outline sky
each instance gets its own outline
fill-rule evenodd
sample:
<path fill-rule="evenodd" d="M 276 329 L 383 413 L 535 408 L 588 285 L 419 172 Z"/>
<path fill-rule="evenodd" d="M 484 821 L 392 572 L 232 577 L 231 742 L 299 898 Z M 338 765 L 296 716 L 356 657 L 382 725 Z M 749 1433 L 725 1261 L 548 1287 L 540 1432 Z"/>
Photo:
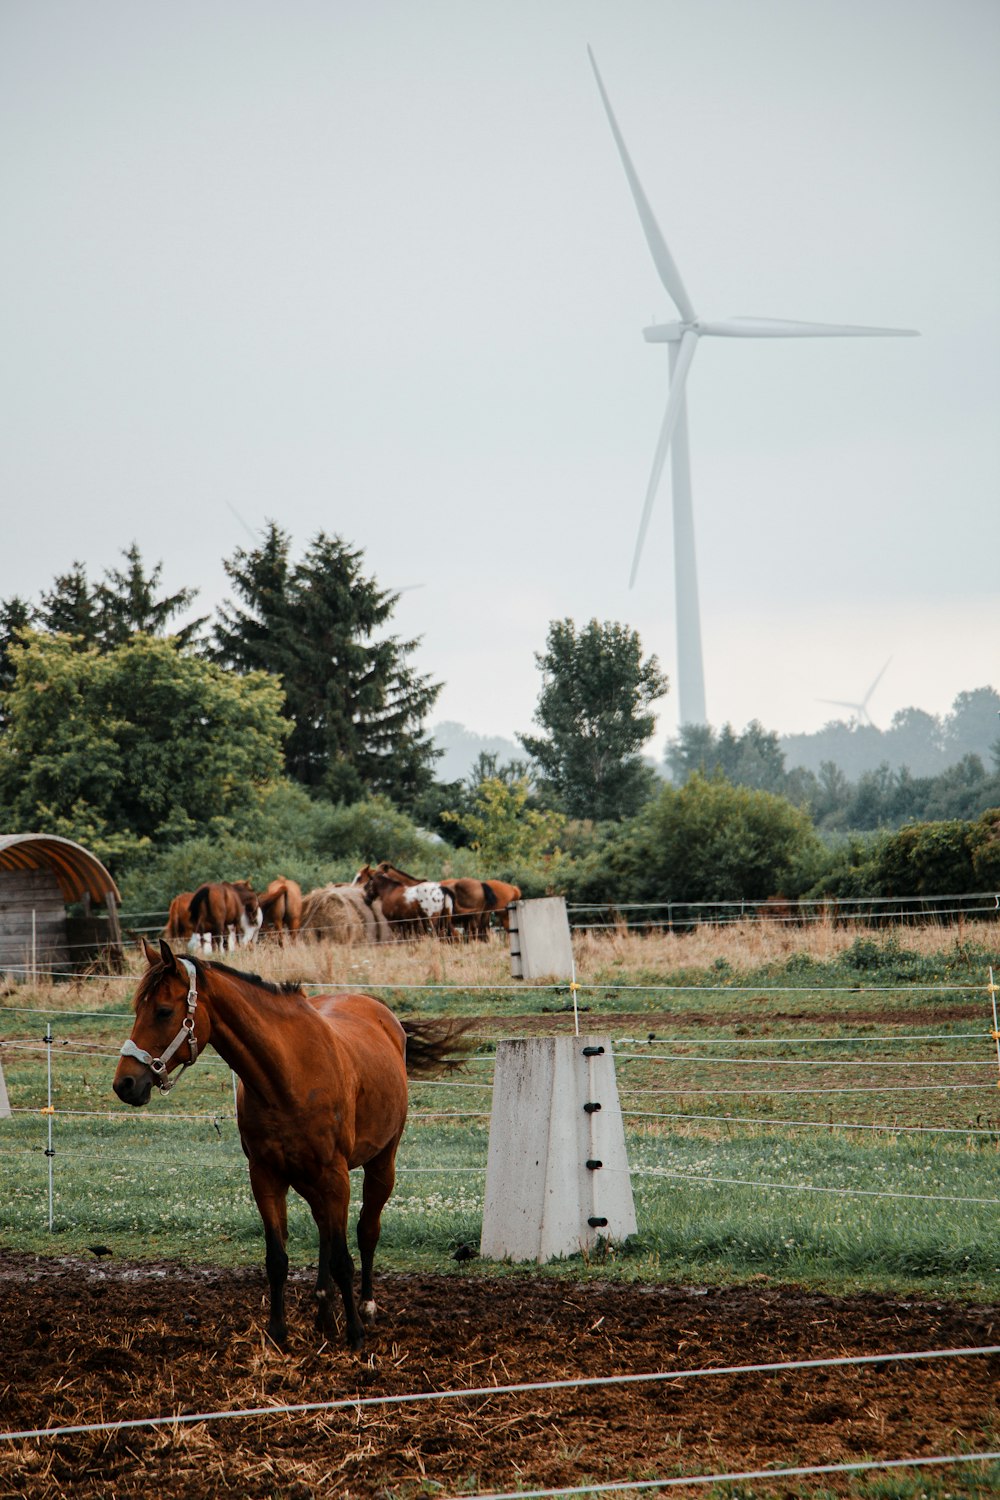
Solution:
<path fill-rule="evenodd" d="M 0 497 L 0 598 L 33 597 L 79 560 L 97 580 L 134 540 L 169 590 L 194 586 L 202 614 L 230 595 L 222 560 L 277 520 L 301 552 L 320 529 L 360 547 L 378 584 L 402 591 L 391 629 L 419 642 L 412 664 L 444 685 L 430 721 L 456 720 L 484 736 L 531 731 L 549 621 L 622 621 L 675 680 L 670 480 L 662 485 L 635 588 L 627 587 L 632 551 L 667 390 L 667 349 L 642 341 L 642 326 L 676 316 L 651 262 L 586 55 L 591 44 L 639 176 L 698 312 L 919 328 L 919 340 L 704 341 L 687 388 L 709 720 L 805 733 L 846 712 L 821 700 L 859 702 L 888 661 L 868 708 L 881 728 L 906 705 L 944 714 L 960 690 L 1000 683 L 1000 88 L 1000 6 L 989 0 L 305 0 L 5 0 L 0 9 Z M 660 703 L 655 752 L 678 727 L 675 690 Z"/>

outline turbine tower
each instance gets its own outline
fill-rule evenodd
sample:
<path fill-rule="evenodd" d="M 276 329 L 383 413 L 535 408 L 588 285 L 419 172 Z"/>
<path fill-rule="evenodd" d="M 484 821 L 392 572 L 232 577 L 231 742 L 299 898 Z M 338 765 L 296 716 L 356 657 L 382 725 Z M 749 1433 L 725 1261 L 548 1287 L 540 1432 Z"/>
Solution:
<path fill-rule="evenodd" d="M 629 585 L 634 586 L 653 505 L 667 453 L 671 452 L 679 718 L 680 724 L 705 724 L 706 714 L 688 443 L 685 385 L 701 337 L 775 338 L 917 336 L 917 330 L 880 328 L 742 317 L 708 322 L 697 315 L 634 168 L 592 52 L 588 46 L 591 65 L 652 258 L 661 281 L 680 316 L 680 321 L 644 328 L 643 335 L 648 343 L 668 343 L 670 390 L 651 469 L 635 547 Z"/>

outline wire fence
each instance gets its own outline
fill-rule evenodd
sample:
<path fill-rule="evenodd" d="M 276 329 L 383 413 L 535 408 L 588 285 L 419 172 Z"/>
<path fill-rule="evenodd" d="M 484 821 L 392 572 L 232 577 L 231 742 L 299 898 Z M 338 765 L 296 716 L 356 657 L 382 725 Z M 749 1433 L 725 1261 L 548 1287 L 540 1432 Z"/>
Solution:
<path fill-rule="evenodd" d="M 864 1133 L 871 1138 L 941 1138 L 1000 1144 L 1000 1119 L 994 1119 L 1000 1051 L 995 1021 L 992 1028 L 955 1031 L 905 1029 L 866 1034 L 747 1035 L 617 1038 L 614 1049 L 623 1120 L 646 1141 L 650 1132 L 718 1135 L 736 1130 L 750 1139 L 779 1132 Z M 147 1135 L 162 1128 L 209 1128 L 235 1142 L 235 1077 L 215 1053 L 201 1057 L 198 1068 L 233 1086 L 211 1109 L 164 1109 L 137 1117 L 124 1106 L 87 1107 L 60 1085 L 60 1068 L 99 1065 L 110 1073 L 119 1049 L 99 1036 L 59 1033 L 59 1027 L 90 1021 L 103 1029 L 131 1019 L 131 1012 L 60 1012 L 40 1006 L 0 1011 L 0 1017 L 45 1015 L 45 1035 L 0 1037 L 0 1059 L 17 1066 L 18 1078 L 10 1103 L 13 1120 L 35 1118 L 43 1128 L 41 1140 L 8 1142 L 19 1153 L 44 1152 L 48 1170 L 48 1225 L 55 1224 L 56 1171 L 71 1172 L 73 1160 L 107 1160 L 111 1136 L 128 1121 Z M 822 1193 L 844 1198 L 875 1198 L 999 1205 L 1000 1198 L 981 1193 L 913 1192 L 906 1183 L 872 1188 L 686 1170 L 643 1158 L 632 1163 L 633 1177 L 694 1187 L 733 1186 L 759 1193 Z M 490 1120 L 494 1054 L 491 1047 L 469 1058 L 470 1077 L 413 1083 L 411 1121 L 461 1127 Z M 99 1131 L 91 1141 L 60 1141 L 59 1121 Z M 850 1111 L 869 1099 L 882 1111 L 880 1118 L 861 1120 Z M 413 1169 L 416 1176 L 456 1171 L 452 1161 L 446 1167 Z M 670 994 L 690 987 L 644 986 L 648 993 Z M 479 1161 L 460 1170 L 483 1177 L 485 1164 Z M 826 987 L 796 987 L 814 995 L 827 993 Z M 772 1114 L 784 1100 L 800 1108 Z M 814 1118 L 802 1117 L 801 1103 L 810 1103 Z M 904 1100 L 909 1115 L 899 1118 Z M 523 994 L 523 987 L 500 991 Z M 617 987 L 600 985 L 597 994 Z"/>
<path fill-rule="evenodd" d="M 721 928 L 750 923 L 806 927 L 818 925 L 876 929 L 892 926 L 934 925 L 949 926 L 970 919 L 989 922 L 1000 919 L 1000 892 L 984 891 L 967 893 L 890 896 L 829 897 L 792 899 L 777 897 L 760 900 L 745 897 L 716 901 L 668 900 L 648 902 L 567 902 L 567 913 L 572 932 L 667 933 L 683 934 L 702 928 Z M 71 977 L 87 964 L 112 972 L 121 962 L 113 951 L 109 931 L 107 938 L 59 939 L 58 948 L 48 952 L 25 940 L 18 948 L 8 939 L 0 955 L 0 972 L 22 979 Z M 351 928 L 350 941 L 357 946 L 380 947 L 412 934 L 412 919 L 388 919 L 379 911 L 370 932 L 362 922 Z M 125 911 L 118 914 L 124 940 L 137 942 L 144 937 L 157 937 L 166 930 L 167 910 Z M 311 921 L 307 935 L 318 940 L 344 941 L 344 925 Z M 233 930 L 225 944 L 230 952 L 244 944 Z M 101 919 L 91 918 L 96 932 L 101 932 Z"/>
<path fill-rule="evenodd" d="M 908 1015 L 900 1028 L 842 1035 L 811 1025 L 808 1034 L 617 1036 L 614 1051 L 624 1120 L 639 1136 L 630 1174 L 645 1190 L 709 1194 L 736 1189 L 759 1200 L 780 1196 L 881 1202 L 909 1214 L 920 1204 L 929 1212 L 966 1215 L 1000 1206 L 1000 1196 L 977 1192 L 912 1191 L 902 1179 L 877 1186 L 796 1179 L 793 1162 L 788 1178 L 672 1166 L 654 1158 L 660 1142 L 679 1131 L 696 1136 L 710 1153 L 727 1133 L 738 1131 L 748 1138 L 785 1131 L 863 1132 L 884 1137 L 928 1137 L 1000 1145 L 1000 1127 L 975 1122 L 996 1109 L 1000 1047 L 996 1017 L 987 1013 L 995 992 L 991 975 L 982 997 L 984 1024 L 960 1029 L 916 1028 Z M 63 1011 L 41 1006 L 0 1010 L 0 1024 L 15 1016 L 44 1017 L 45 1035 L 0 1037 L 0 1058 L 18 1075 L 11 1099 L 13 1121 L 39 1122 L 34 1139 L 7 1142 L 12 1151 L 45 1164 L 39 1187 L 52 1229 L 58 1175 L 84 1171 L 92 1178 L 120 1166 L 123 1129 L 133 1138 L 163 1138 L 172 1157 L 183 1151 L 177 1132 L 192 1142 L 210 1135 L 227 1148 L 226 1167 L 239 1159 L 233 1096 L 220 1093 L 215 1110 L 189 1111 L 172 1108 L 138 1115 L 122 1106 L 85 1109 L 71 1091 L 78 1068 L 98 1067 L 108 1076 L 118 1052 L 112 1041 L 68 1028 L 130 1026 L 132 1012 Z M 427 1401 L 481 1400 L 554 1389 L 690 1380 L 726 1375 L 782 1375 L 840 1365 L 883 1365 L 902 1360 L 938 1360 L 1000 1355 L 1000 1345 L 711 1368 L 661 1370 L 634 1376 L 606 1376 L 461 1389 L 168 1415 L 148 1414 L 122 1419 L 0 1432 L 0 1442 L 7 1443 L 257 1417 L 277 1420 L 343 1409 Z M 518 1491 L 517 1497 L 646 1490 L 1000 1461 L 998 1451 L 964 1451 L 939 1455 L 678 1476 Z M 470 1059 L 470 1077 L 414 1083 L 412 1120 L 447 1124 L 458 1132 L 489 1120 L 494 1052 L 481 1050 Z M 885 1117 L 864 1123 L 842 1114 L 812 1120 L 742 1112 L 748 1103 L 789 1098 L 834 1101 L 862 1097 L 876 1099 Z M 419 1200 L 442 1177 L 467 1180 L 473 1203 L 481 1204 L 485 1162 L 448 1161 L 439 1166 L 400 1166 L 400 1176 Z M 228 1068 L 210 1053 L 198 1061 L 219 1090 L 228 1089 Z M 599 986 L 593 994 L 639 988 L 658 996 L 692 992 L 689 986 Z M 91 1126 L 98 1132 L 89 1142 L 60 1142 L 62 1127 Z M 940 1123 L 945 1100 L 963 1100 L 965 1124 Z M 922 1118 L 900 1122 L 892 1102 L 899 1095 L 913 1101 Z M 680 1099 L 716 1101 L 709 1109 L 648 1108 Z M 912 986 L 915 995 L 943 988 L 969 994 L 969 986 Z M 491 994 L 523 994 L 523 986 L 483 986 Z M 789 1083 L 765 1083 L 766 1075 L 792 1071 Z M 826 986 L 796 986 L 794 993 L 824 995 Z M 498 1490 L 468 1500 L 515 1500 Z M 614 1027 L 614 1014 L 593 1014 L 592 1021 Z M 719 1108 L 718 1100 L 742 1101 L 733 1114 Z"/>

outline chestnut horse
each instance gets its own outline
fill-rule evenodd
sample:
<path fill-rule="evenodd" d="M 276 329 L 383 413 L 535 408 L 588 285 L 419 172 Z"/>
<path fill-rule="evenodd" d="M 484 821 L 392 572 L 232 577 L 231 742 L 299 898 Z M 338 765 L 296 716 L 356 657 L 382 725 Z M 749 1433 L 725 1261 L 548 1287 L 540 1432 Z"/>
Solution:
<path fill-rule="evenodd" d="M 164 939 L 187 943 L 194 937 L 194 926 L 191 918 L 190 907 L 193 893 L 189 891 L 179 893 L 172 899 L 169 909 L 167 923 L 163 931 Z"/>
<path fill-rule="evenodd" d="M 454 901 L 452 894 L 435 881 L 407 882 L 388 872 L 388 867 L 381 864 L 374 870 L 363 866 L 368 873 L 363 885 L 364 899 L 371 906 L 376 898 L 380 899 L 383 915 L 399 938 L 428 931 L 436 935 L 450 935 Z M 359 871 L 357 881 L 364 871 Z"/>
<path fill-rule="evenodd" d="M 266 890 L 258 896 L 262 917 L 261 931 L 276 930 L 279 942 L 283 942 L 286 931 L 293 936 L 297 934 L 301 921 L 303 899 L 300 886 L 293 880 L 280 876 L 269 884 Z"/>
<path fill-rule="evenodd" d="M 191 1066 L 209 1043 L 238 1075 L 237 1120 L 254 1196 L 263 1222 L 270 1296 L 269 1337 L 280 1347 L 288 1339 L 283 1299 L 287 1277 L 287 1194 L 291 1187 L 308 1203 L 319 1232 L 316 1328 L 326 1338 L 336 1331 L 330 1296 L 334 1283 L 342 1296 L 348 1345 L 356 1352 L 364 1342 L 363 1323 L 374 1319 L 373 1264 L 383 1208 L 394 1186 L 394 1161 L 407 1114 L 407 1078 L 461 1065 L 461 1036 L 471 1023 L 449 1020 L 401 1023 L 384 1004 L 365 994 L 306 997 L 300 985 L 274 984 L 219 963 L 176 956 L 164 941 L 158 951 L 143 940 L 148 965 L 134 996 L 136 1021 L 123 1047 L 112 1085 L 120 1100 L 135 1107 L 147 1104 L 154 1082 L 164 1092 L 174 1084 L 173 1068 Z M 362 1206 L 356 1230 L 361 1259 L 360 1310 L 353 1292 L 354 1265 L 346 1242 L 351 1168 L 363 1167 Z"/>
<path fill-rule="evenodd" d="M 258 898 L 247 880 L 203 884 L 194 892 L 190 902 L 190 916 L 194 931 L 199 935 L 208 937 L 210 947 L 226 948 L 230 931 L 244 945 L 252 943 L 256 938 L 261 923 L 261 914 Z"/>
<path fill-rule="evenodd" d="M 515 885 L 496 880 L 483 881 L 472 877 L 444 878 L 439 884 L 446 890 L 451 891 L 454 902 L 453 923 L 463 927 L 473 936 L 485 940 L 489 929 L 491 913 L 496 912 L 503 928 L 508 929 L 510 921 L 505 907 L 521 898 L 521 889 Z M 400 870 L 385 860 L 378 865 L 378 870 L 410 886 L 418 885 L 418 878 Z"/>

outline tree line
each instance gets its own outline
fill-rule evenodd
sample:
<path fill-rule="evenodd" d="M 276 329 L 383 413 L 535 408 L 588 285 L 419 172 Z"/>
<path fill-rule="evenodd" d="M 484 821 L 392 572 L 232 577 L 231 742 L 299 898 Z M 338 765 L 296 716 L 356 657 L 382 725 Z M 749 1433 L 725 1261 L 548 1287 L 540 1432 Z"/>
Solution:
<path fill-rule="evenodd" d="M 873 863 L 878 839 L 850 840 L 850 830 L 888 830 L 927 817 L 969 825 L 1000 801 L 1000 753 L 989 771 L 973 756 L 935 777 L 882 768 L 851 783 L 836 765 L 788 769 L 779 739 L 754 722 L 743 731 L 689 725 L 670 743 L 661 773 L 643 754 L 669 682 L 634 630 L 615 622 L 554 620 L 535 662 L 542 676 L 533 732 L 517 735 L 524 758 L 485 755 L 462 780 L 441 781 L 427 719 L 442 686 L 411 664 L 418 642 L 391 633 L 397 595 L 368 575 L 361 550 L 322 531 L 295 557 L 291 536 L 271 522 L 257 546 L 236 550 L 224 564 L 233 594 L 210 616 L 176 623 L 195 604 L 193 590 L 164 591 L 161 565 L 148 569 L 135 543 L 95 582 L 78 563 L 35 600 L 0 600 L 0 828 L 48 832 L 74 837 L 108 861 L 129 899 L 158 907 L 175 890 L 237 871 L 260 881 L 282 872 L 308 884 L 352 874 L 351 862 L 387 856 L 430 873 L 488 873 L 513 877 L 529 895 L 557 889 L 578 900 L 726 899 L 885 883 L 888 865 Z M 956 717 L 983 721 L 1000 703 L 990 688 L 956 699 Z M 956 853 L 949 870 L 980 878 L 984 861 Z"/>

